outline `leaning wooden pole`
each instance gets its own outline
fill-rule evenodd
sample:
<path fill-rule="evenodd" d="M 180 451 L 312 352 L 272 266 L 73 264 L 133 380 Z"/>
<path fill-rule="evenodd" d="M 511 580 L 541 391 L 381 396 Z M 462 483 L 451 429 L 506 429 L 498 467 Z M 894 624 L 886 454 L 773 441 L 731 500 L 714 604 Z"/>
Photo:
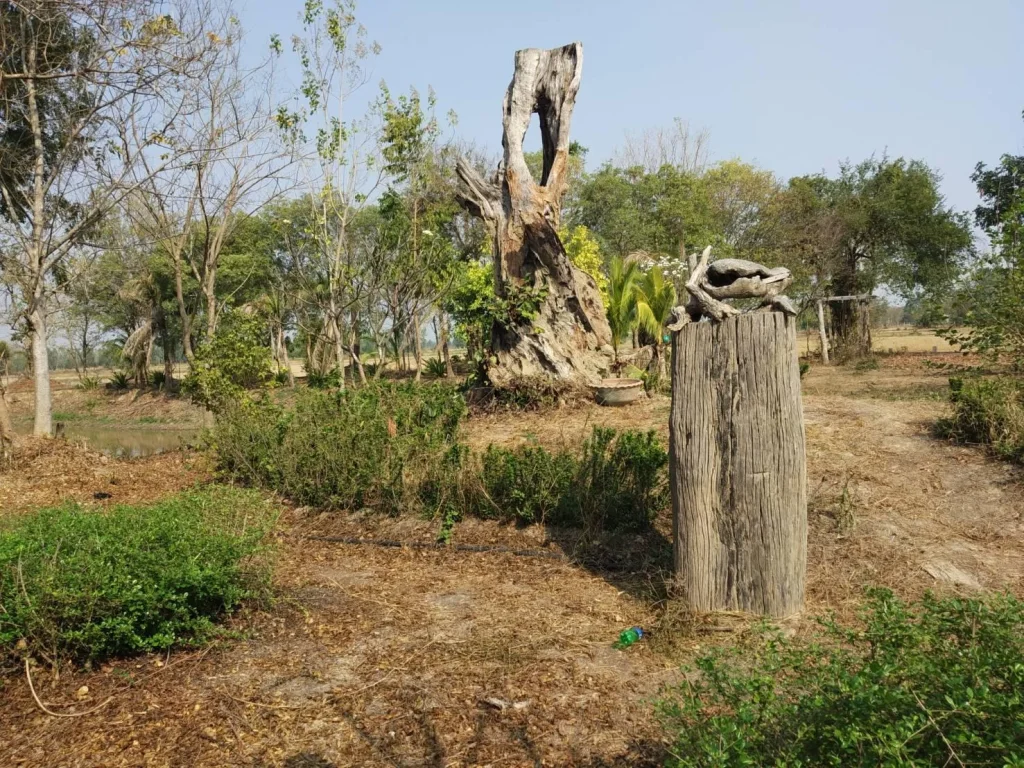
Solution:
<path fill-rule="evenodd" d="M 806 506 L 806 464 L 795 319 L 787 310 L 746 313 L 722 312 L 720 320 L 705 311 L 701 322 L 693 302 L 688 309 L 678 308 L 673 340 L 672 401 L 670 420 L 671 487 L 674 517 L 675 572 L 679 596 L 690 609 L 698 611 L 741 611 L 782 618 L 800 611 L 804 603 L 807 525 Z M 694 295 L 701 304 L 709 297 Z"/>

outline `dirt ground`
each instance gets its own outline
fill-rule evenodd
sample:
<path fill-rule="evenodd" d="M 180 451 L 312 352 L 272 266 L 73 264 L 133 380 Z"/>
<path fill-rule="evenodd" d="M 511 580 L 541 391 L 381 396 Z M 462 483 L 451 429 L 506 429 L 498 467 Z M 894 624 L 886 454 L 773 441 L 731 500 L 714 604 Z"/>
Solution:
<path fill-rule="evenodd" d="M 284 766 L 291 768 L 342 766 L 598 766 L 659 765 L 663 746 L 651 704 L 664 686 L 680 681 L 679 665 L 708 644 L 743 641 L 744 624 L 717 617 L 684 632 L 672 622 L 665 597 L 669 520 L 665 514 L 650 535 L 605 542 L 620 558 L 581 558 L 567 532 L 466 521 L 455 528 L 456 549 L 378 546 L 322 540 L 331 537 L 432 543 L 438 524 L 413 518 L 385 519 L 288 509 L 280 524 L 276 603 L 266 611 L 248 612 L 231 622 L 239 637 L 196 651 L 118 662 L 91 671 L 32 674 L 41 699 L 65 715 L 102 708 L 80 717 L 48 717 L 33 703 L 22 668 L 9 667 L 0 686 L 0 764 L 24 766 Z M 952 446 L 930 437 L 930 425 L 945 409 L 941 396 L 946 374 L 914 359 L 886 358 L 878 371 L 812 368 L 803 382 L 809 469 L 810 527 L 807 613 L 787 624 L 795 632 L 807 632 L 812 617 L 831 610 L 852 618 L 865 585 L 882 584 L 909 598 L 929 589 L 973 593 L 996 588 L 1024 592 L 1024 473 L 988 458 L 980 449 Z M 580 408 L 547 413 L 495 415 L 471 419 L 467 432 L 471 445 L 534 439 L 546 444 L 575 443 L 595 424 L 652 428 L 666 436 L 668 399 L 655 398 L 625 409 Z M 159 477 L 152 489 L 157 496 L 207 476 L 203 461 L 187 454 L 165 454 L 141 461 L 109 462 L 105 471 Z M 19 472 L 0 474 L 0 506 L 19 498 L 52 498 L 33 486 L 56 486 L 42 454 Z M 97 485 L 96 457 L 83 455 L 58 493 L 85 499 Z M 655 630 L 652 640 L 620 653 L 610 646 L 621 629 L 636 624 Z"/>

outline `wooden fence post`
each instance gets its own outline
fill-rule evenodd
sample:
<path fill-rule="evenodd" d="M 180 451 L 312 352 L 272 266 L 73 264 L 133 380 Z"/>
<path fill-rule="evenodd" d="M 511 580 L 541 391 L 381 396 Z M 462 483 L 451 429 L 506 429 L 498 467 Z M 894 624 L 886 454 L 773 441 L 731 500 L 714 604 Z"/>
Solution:
<path fill-rule="evenodd" d="M 675 571 L 681 598 L 690 609 L 701 611 L 746 611 L 780 618 L 800 611 L 804 603 L 807 528 L 805 443 L 794 318 L 778 311 L 734 315 L 719 322 L 689 322 L 673 334 L 672 406 L 670 420 L 670 467 L 674 525 Z"/>
<path fill-rule="evenodd" d="M 823 305 L 823 302 L 820 298 L 817 302 L 817 310 L 822 362 L 825 366 L 829 364 L 829 357 L 828 340 L 826 330 Z"/>

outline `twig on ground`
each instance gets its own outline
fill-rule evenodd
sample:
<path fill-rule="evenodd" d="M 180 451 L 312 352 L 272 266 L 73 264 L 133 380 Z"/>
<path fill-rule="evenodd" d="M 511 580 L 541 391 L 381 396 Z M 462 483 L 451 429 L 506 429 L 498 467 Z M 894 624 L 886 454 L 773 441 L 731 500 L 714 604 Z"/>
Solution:
<path fill-rule="evenodd" d="M 114 695 L 110 696 L 100 704 L 93 708 L 84 712 L 66 713 L 55 712 L 49 709 L 41 700 L 36 692 L 31 675 L 30 665 L 30 661 L 27 657 L 25 660 L 25 675 L 33 698 L 40 709 L 45 713 L 51 716 L 69 718 L 76 717 L 80 717 L 95 713 L 104 707 L 114 699 Z"/>

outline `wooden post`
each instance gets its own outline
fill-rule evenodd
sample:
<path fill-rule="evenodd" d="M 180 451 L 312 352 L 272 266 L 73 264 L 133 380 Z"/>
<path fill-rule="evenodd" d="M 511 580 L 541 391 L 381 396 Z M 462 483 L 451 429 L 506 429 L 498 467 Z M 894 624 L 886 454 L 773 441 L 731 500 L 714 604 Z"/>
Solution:
<path fill-rule="evenodd" d="M 817 313 L 818 319 L 821 350 L 821 358 L 824 365 L 829 365 L 829 355 L 828 342 L 825 323 L 823 302 L 820 298 L 817 302 Z"/>
<path fill-rule="evenodd" d="M 671 486 L 674 517 L 675 572 L 682 599 L 690 609 L 701 611 L 746 611 L 780 618 L 802 610 L 804 602 L 807 527 L 805 444 L 794 319 L 777 311 L 736 315 L 717 322 L 688 323 L 674 333 L 670 451 Z"/>

